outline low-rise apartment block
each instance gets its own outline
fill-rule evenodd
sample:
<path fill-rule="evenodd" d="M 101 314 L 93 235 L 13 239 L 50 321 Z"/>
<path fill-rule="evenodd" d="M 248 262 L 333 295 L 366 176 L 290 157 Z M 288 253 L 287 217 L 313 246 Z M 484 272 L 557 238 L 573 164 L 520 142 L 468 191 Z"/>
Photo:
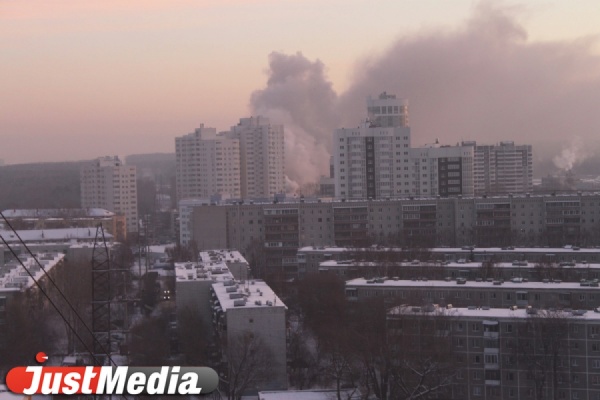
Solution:
<path fill-rule="evenodd" d="M 213 334 L 212 338 L 220 350 L 220 360 L 223 366 L 224 382 L 228 382 L 234 372 L 228 366 L 228 357 L 233 357 L 228 350 L 229 346 L 237 345 L 242 336 L 248 334 L 260 341 L 262 350 L 270 355 L 272 373 L 268 379 L 258 384 L 257 388 L 247 388 L 252 391 L 263 390 L 283 390 L 287 388 L 286 316 L 287 307 L 266 283 L 261 280 L 249 279 L 250 273 L 248 264 L 239 252 L 231 250 L 213 250 L 201 252 L 198 263 L 176 263 L 176 303 L 179 311 L 187 309 L 198 314 L 205 323 L 205 331 Z"/>
<path fill-rule="evenodd" d="M 452 371 L 446 371 L 453 383 L 438 393 L 449 399 L 592 399 L 600 399 L 600 313 L 595 311 L 543 309 L 528 308 L 520 309 L 478 307 L 450 308 L 399 306 L 390 310 L 387 315 L 388 336 L 391 343 L 418 343 L 428 336 L 435 336 L 447 346 L 448 359 L 441 360 L 452 366 Z M 419 329 L 424 327 L 436 327 L 431 330 Z"/>

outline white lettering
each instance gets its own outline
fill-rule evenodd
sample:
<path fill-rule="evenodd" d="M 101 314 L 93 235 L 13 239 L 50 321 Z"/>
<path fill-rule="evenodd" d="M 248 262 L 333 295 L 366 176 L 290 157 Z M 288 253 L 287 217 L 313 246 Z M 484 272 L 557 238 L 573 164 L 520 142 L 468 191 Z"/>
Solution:
<path fill-rule="evenodd" d="M 176 390 L 177 388 L 177 383 L 179 375 L 177 374 L 181 371 L 179 366 L 174 366 L 171 371 L 172 374 L 170 380 L 168 390 L 168 394 L 177 394 Z"/>
<path fill-rule="evenodd" d="M 82 394 L 91 394 L 93 393 L 91 388 L 90 387 L 91 379 L 95 377 L 96 373 L 92 371 L 94 367 L 88 366 L 89 367 L 85 367 L 85 370 L 83 378 L 82 386 L 81 390 Z"/>
<path fill-rule="evenodd" d="M 146 386 L 146 390 L 149 395 L 160 394 L 164 394 L 167 378 L 168 380 L 168 373 L 169 367 L 161 367 L 161 371 L 150 374 L 147 381 Z"/>
<path fill-rule="evenodd" d="M 59 391 L 62 379 L 62 373 L 44 373 L 43 378 L 41 392 L 43 394 L 59 394 Z"/>
<path fill-rule="evenodd" d="M 146 375 L 142 372 L 135 372 L 129 376 L 127 383 L 127 393 L 132 395 L 136 395 L 141 393 L 144 389 L 144 385 L 146 381 Z"/>
<path fill-rule="evenodd" d="M 74 394 L 78 391 L 79 387 L 79 380 L 81 379 L 81 375 L 76 372 L 70 372 L 65 375 L 63 384 L 62 393 L 69 395 Z"/>
<path fill-rule="evenodd" d="M 189 372 L 182 375 L 181 382 L 179 386 L 178 394 L 200 394 L 201 388 L 197 388 L 198 378 L 196 373 Z"/>
<path fill-rule="evenodd" d="M 23 393 L 30 396 L 36 393 L 38 389 L 40 381 L 41 376 L 42 368 L 41 366 L 30 366 L 26 368 L 26 372 L 31 372 L 34 374 L 33 375 L 30 388 L 24 389 Z"/>
<path fill-rule="evenodd" d="M 96 394 L 123 394 L 128 370 L 128 367 L 124 366 L 120 366 L 113 369 L 112 367 L 102 367 L 100 372 L 97 390 Z"/>

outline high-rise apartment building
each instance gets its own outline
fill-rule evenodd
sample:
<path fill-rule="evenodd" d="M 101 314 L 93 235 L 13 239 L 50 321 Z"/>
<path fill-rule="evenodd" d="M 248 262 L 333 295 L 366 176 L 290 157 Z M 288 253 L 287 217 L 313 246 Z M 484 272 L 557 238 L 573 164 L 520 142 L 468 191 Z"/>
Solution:
<path fill-rule="evenodd" d="M 410 195 L 413 189 L 410 156 L 410 128 L 405 126 L 379 127 L 374 125 L 367 121 L 356 128 L 344 128 L 335 130 L 333 142 L 335 187 L 336 197 L 350 199 L 373 199 L 399 196 L 403 194 Z"/>
<path fill-rule="evenodd" d="M 408 101 L 404 99 L 397 99 L 395 95 L 388 94 L 384 92 L 375 99 L 369 96 L 367 99 L 367 108 L 369 120 L 370 123 L 376 126 L 383 127 L 396 127 L 398 126 L 409 127 L 408 109 Z"/>
<path fill-rule="evenodd" d="M 476 142 L 463 142 L 461 146 L 442 146 L 438 143 L 418 148 L 412 148 L 408 114 L 408 102 L 384 92 L 377 98 L 367 97 L 367 120 L 355 129 L 337 129 L 333 136 L 333 160 L 335 180 L 335 197 L 343 199 L 377 199 L 395 197 L 432 196 L 450 196 L 495 193 L 525 193 L 532 191 L 532 145 L 515 146 L 514 142 L 502 142 L 498 145 L 477 147 Z"/>
<path fill-rule="evenodd" d="M 176 147 L 176 177 L 177 195 L 179 200 L 190 198 L 209 198 L 214 195 L 219 195 L 226 197 L 239 198 L 241 194 L 240 175 L 240 147 L 239 140 L 230 138 L 223 134 L 217 134 L 215 128 L 209 128 L 202 124 L 193 132 L 175 139 Z"/>
<path fill-rule="evenodd" d="M 532 145 L 516 145 L 511 141 L 505 141 L 495 145 L 479 145 L 474 141 L 462 142 L 462 146 L 473 146 L 475 150 L 474 170 L 475 186 L 475 194 L 481 194 L 504 193 L 522 193 L 531 192 L 533 188 L 532 153 Z"/>
<path fill-rule="evenodd" d="M 473 194 L 473 149 L 465 146 L 442 146 L 436 144 L 420 148 L 411 148 L 411 136 L 408 124 L 408 102 L 384 92 L 377 99 L 367 98 L 367 106 L 368 120 L 355 129 L 337 129 L 334 134 L 334 169 L 336 197 L 344 199 L 376 199 L 396 197 Z"/>
<path fill-rule="evenodd" d="M 240 158 L 241 195 L 244 198 L 266 198 L 285 191 L 285 179 L 284 130 L 283 125 L 273 124 L 265 117 L 259 117 L 242 118 L 238 124 L 232 127 L 231 131 L 227 133 L 227 137 L 239 140 Z"/>
<path fill-rule="evenodd" d="M 87 164 L 82 168 L 80 176 L 81 188 L 81 208 L 102 208 L 125 216 L 126 220 L 127 232 L 138 232 L 137 190 L 136 181 L 136 167 L 123 165 L 117 156 L 111 157 L 110 156 L 97 159 Z"/>
<path fill-rule="evenodd" d="M 414 187 L 414 195 L 419 196 L 431 196 L 438 195 L 442 196 L 473 195 L 474 191 L 473 171 L 474 153 L 473 147 L 467 146 L 441 146 L 437 143 L 432 145 L 419 148 L 412 148 L 410 152 Z"/>

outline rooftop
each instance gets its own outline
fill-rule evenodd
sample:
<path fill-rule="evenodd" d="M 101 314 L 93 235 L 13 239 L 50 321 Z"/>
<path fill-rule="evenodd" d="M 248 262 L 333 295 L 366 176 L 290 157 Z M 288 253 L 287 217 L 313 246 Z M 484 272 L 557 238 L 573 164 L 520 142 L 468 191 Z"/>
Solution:
<path fill-rule="evenodd" d="M 477 254 L 486 253 L 518 254 L 525 253 L 553 254 L 576 253 L 593 253 L 600 254 L 600 248 L 596 247 L 592 248 L 582 248 L 571 246 L 566 246 L 558 248 L 538 247 L 510 247 L 502 248 L 496 247 L 486 248 L 482 247 L 466 248 L 454 248 L 446 247 L 434 248 L 423 250 L 435 253 L 447 254 L 456 253 L 463 253 L 467 254 L 472 252 Z M 306 246 L 299 249 L 298 252 L 332 253 L 355 252 L 394 252 L 411 251 L 398 247 L 381 247 L 375 246 L 367 248 L 349 248 L 345 247 L 325 246 L 320 247 L 314 246 Z"/>
<path fill-rule="evenodd" d="M 334 203 L 334 205 L 344 205 L 349 206 L 354 203 L 362 205 L 373 203 L 378 203 L 392 201 L 432 201 L 434 202 L 438 200 L 453 201 L 457 199 L 468 200 L 474 200 L 474 199 L 490 201 L 496 199 L 506 201 L 511 198 L 517 199 L 522 198 L 545 198 L 555 200 L 563 200 L 578 199 L 581 197 L 600 196 L 600 192 L 596 191 L 582 191 L 575 193 L 539 194 L 517 194 L 495 195 L 468 196 L 446 197 L 424 197 L 409 196 L 367 200 L 368 199 L 343 199 L 317 198 L 297 198 L 295 197 L 291 198 L 279 199 L 276 203 L 288 205 L 292 204 L 307 203 Z M 228 199 L 218 202 L 214 202 L 204 199 L 196 199 L 185 202 L 184 205 L 193 206 L 195 201 L 199 205 L 233 206 L 231 205 L 247 205 L 251 204 L 258 205 L 274 204 L 272 199 L 248 199 L 244 200 L 236 199 Z"/>
<path fill-rule="evenodd" d="M 359 278 L 346 281 L 346 287 L 355 287 L 366 286 L 370 287 L 399 288 L 405 287 L 410 288 L 475 288 L 488 289 L 493 288 L 523 290 L 531 289 L 544 290 L 555 290 L 559 289 L 566 290 L 596 290 L 600 292 L 600 287 L 592 287 L 589 285 L 584 286 L 580 283 L 543 280 L 543 282 L 530 282 L 520 278 L 513 278 L 513 280 L 505 281 L 498 285 L 498 282 L 488 281 L 467 281 L 463 284 L 459 285 L 456 280 L 429 280 L 425 279 L 417 280 L 402 280 L 395 278 L 390 279 L 389 277 L 371 279 Z"/>
<path fill-rule="evenodd" d="M 32 279 L 17 260 L 13 260 L 0 267 L 0 291 L 16 291 L 33 286 L 34 282 Z M 36 255 L 39 262 L 47 272 L 64 259 L 65 255 L 61 253 L 45 253 Z M 32 257 L 21 255 L 20 258 L 25 266 L 34 276 L 38 280 L 44 276 L 44 273 Z"/>
<path fill-rule="evenodd" d="M 18 230 L 16 231 L 23 241 L 28 242 L 42 242 L 55 241 L 84 240 L 92 241 L 95 239 L 96 231 L 94 228 L 63 228 L 59 229 L 47 229 L 25 230 Z M 9 243 L 19 242 L 19 240 L 15 234 L 10 230 L 0 230 L 0 235 Z M 105 231 L 104 236 L 108 239 L 112 239 L 112 235 Z"/>
<path fill-rule="evenodd" d="M 224 312 L 228 309 L 238 308 L 279 307 L 287 308 L 285 305 L 265 282 L 261 280 L 249 280 L 242 282 L 230 280 L 217 282 L 212 285 L 213 290 L 219 302 L 221 308 Z"/>
<path fill-rule="evenodd" d="M 72 209 L 58 208 L 56 209 L 8 209 L 1 212 L 7 219 L 14 218 L 80 218 L 93 217 L 97 218 L 102 217 L 112 217 L 116 214 L 105 209 L 95 208 L 88 208 Z"/>
<path fill-rule="evenodd" d="M 447 268 L 455 269 L 460 268 L 468 270 L 482 267 L 482 262 L 449 262 L 443 263 L 431 261 L 421 261 L 415 260 L 411 261 L 396 262 L 388 265 L 396 267 L 429 267 L 434 266 L 442 269 Z M 353 266 L 360 267 L 368 267 L 381 268 L 386 265 L 381 262 L 376 262 L 353 260 L 327 260 L 319 263 L 319 268 L 337 268 Z M 524 270 L 536 268 L 537 262 L 517 261 L 511 262 L 500 262 L 494 263 L 494 268 L 523 268 Z M 579 263 L 565 263 L 557 263 L 562 270 L 579 268 L 600 269 L 600 264 L 583 262 Z"/>
<path fill-rule="evenodd" d="M 453 317 L 505 319 L 526 318 L 533 315 L 539 315 L 545 310 L 539 310 L 532 308 L 516 308 L 518 309 L 506 308 L 473 307 L 467 308 L 446 308 L 433 306 L 435 307 L 429 309 L 430 312 Z M 552 315 L 576 318 L 578 320 L 600 321 L 600 309 L 596 309 L 592 311 L 566 309 L 560 310 L 552 309 L 548 310 Z M 403 305 L 392 308 L 388 311 L 388 315 L 408 315 L 421 313 L 428 314 L 424 307 L 418 307 Z"/>
<path fill-rule="evenodd" d="M 263 391 L 258 393 L 258 399 L 261 400 L 330 400 L 337 399 L 337 394 L 336 390 L 330 389 L 312 389 L 308 390 L 299 390 L 277 391 Z M 353 389 L 342 389 L 341 393 L 343 399 L 351 400 L 360 398 L 360 393 Z"/>

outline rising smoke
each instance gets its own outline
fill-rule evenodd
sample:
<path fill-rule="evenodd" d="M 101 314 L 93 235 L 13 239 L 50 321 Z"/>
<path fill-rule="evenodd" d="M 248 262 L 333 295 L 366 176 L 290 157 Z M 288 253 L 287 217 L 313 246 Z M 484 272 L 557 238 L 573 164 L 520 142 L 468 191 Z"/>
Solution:
<path fill-rule="evenodd" d="M 534 144 L 534 158 L 538 161 L 556 158 L 561 169 L 573 164 L 568 161 L 579 156 L 569 139 L 578 136 L 590 155 L 598 152 L 597 138 L 600 133 L 600 120 L 597 115 L 600 102 L 600 57 L 593 51 L 598 38 L 585 38 L 569 41 L 528 42 L 526 28 L 518 22 L 518 14 L 512 9 L 494 6 L 485 1 L 475 6 L 471 16 L 463 25 L 453 30 L 423 32 L 401 37 L 380 56 L 362 59 L 354 74 L 355 79 L 344 93 L 336 95 L 326 77 L 323 64 L 319 61 L 312 62 L 299 53 L 295 55 L 271 54 L 269 79 L 265 88 L 254 93 L 250 105 L 254 112 L 273 116 L 286 125 L 287 171 L 290 179 L 300 184 L 317 180 L 319 175 L 327 173 L 329 149 L 333 128 L 344 126 L 356 126 L 365 115 L 365 97 L 385 91 L 409 99 L 413 145 L 421 145 L 439 137 L 442 143 L 455 144 L 463 139 L 488 144 L 506 140 Z"/>
<path fill-rule="evenodd" d="M 571 171 L 573 167 L 582 162 L 588 157 L 588 153 L 584 146 L 583 142 L 579 136 L 573 137 L 568 145 L 562 149 L 560 153 L 553 158 L 553 162 L 556 167 L 561 170 L 566 171 Z"/>
<path fill-rule="evenodd" d="M 283 123 L 285 128 L 285 146 L 286 168 L 289 190 L 295 191 L 303 184 L 317 181 L 320 175 L 328 172 L 332 130 L 338 125 L 338 118 L 334 108 L 337 96 L 325 75 L 324 66 L 320 61 L 310 61 L 300 53 L 289 55 L 274 52 L 269 57 L 269 76 L 266 89 L 254 91 L 251 97 L 251 106 L 253 113 L 270 117 L 272 122 Z"/>

